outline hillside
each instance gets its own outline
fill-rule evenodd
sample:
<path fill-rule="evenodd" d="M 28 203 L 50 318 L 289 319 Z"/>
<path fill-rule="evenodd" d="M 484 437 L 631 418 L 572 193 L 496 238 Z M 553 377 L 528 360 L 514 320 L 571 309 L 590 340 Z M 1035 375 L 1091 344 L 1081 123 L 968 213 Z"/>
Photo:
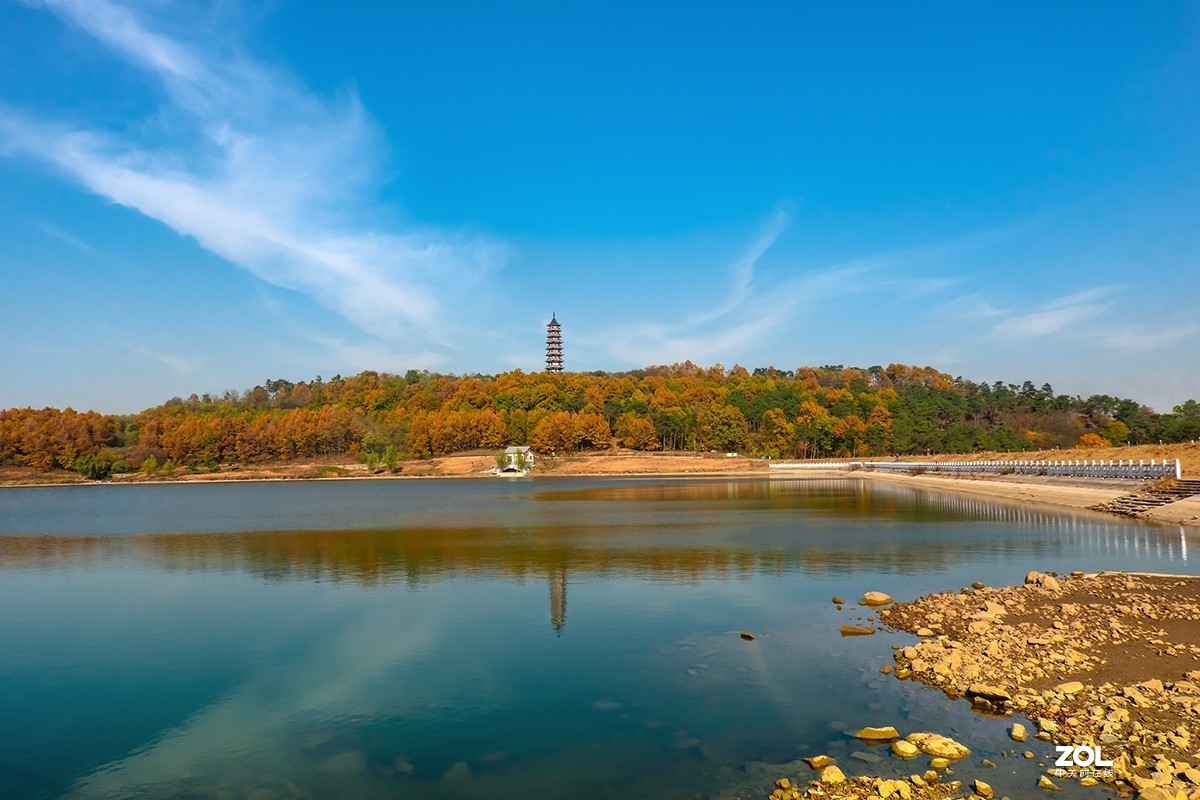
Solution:
<path fill-rule="evenodd" d="M 359 463 L 372 473 L 396 471 L 404 463 L 466 451 L 492 451 L 511 444 L 529 444 L 542 453 L 602 452 L 616 446 L 639 452 L 736 452 L 757 457 L 816 458 L 990 452 L 1052 452 L 1058 457 L 1078 446 L 1100 458 L 1112 446 L 1150 442 L 1185 442 L 1200 438 L 1200 404 L 1191 400 L 1162 415 L 1130 399 L 1099 395 L 1086 398 L 1055 394 L 1050 385 L 978 383 L 927 367 L 807 367 L 791 370 L 702 367 L 687 363 L 619 373 L 505 373 L 494 376 L 454 376 L 411 371 L 402 376 L 372 372 L 299 382 L 271 380 L 246 391 L 176 399 L 134 415 L 108 415 L 64 409 L 11 409 L 0 412 L 0 466 L 58 474 L 70 469 L 91 479 L 132 472 L 158 477 L 300 463 L 330 464 Z"/>

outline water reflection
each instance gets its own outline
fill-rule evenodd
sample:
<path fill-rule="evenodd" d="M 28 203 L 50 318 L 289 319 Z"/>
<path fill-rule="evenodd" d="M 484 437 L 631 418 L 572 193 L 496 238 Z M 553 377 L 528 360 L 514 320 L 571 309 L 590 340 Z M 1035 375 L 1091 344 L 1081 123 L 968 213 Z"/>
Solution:
<path fill-rule="evenodd" d="M 844 728 L 901 721 L 977 741 L 985 758 L 989 741 L 1007 743 L 1002 725 L 944 708 L 915 684 L 880 679 L 892 638 L 841 639 L 829 596 L 877 588 L 901 598 L 969 583 L 1018 580 L 1029 568 L 1194 571 L 1195 532 L 1092 514 L 1060 514 L 1017 504 L 845 479 L 723 481 L 537 481 L 520 484 L 369 483 L 207 490 L 21 495 L 15 511 L 0 492 L 0 530 L 26 535 L 0 535 L 0 742 L 0 796 L 21 798 L 238 797 L 578 797 L 710 797 L 749 760 L 785 761 L 821 750 L 845 756 L 860 745 L 841 734 Z M 737 631 L 753 630 L 759 638 L 743 643 Z M 1020 797 L 1028 782 L 1003 790 Z M 886 761 L 878 770 L 909 768 Z"/>

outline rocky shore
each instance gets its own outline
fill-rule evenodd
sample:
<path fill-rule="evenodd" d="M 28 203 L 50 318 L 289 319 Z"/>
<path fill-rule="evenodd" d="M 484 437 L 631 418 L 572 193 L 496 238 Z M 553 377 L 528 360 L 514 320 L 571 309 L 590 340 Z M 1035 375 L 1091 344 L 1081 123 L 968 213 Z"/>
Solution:
<path fill-rule="evenodd" d="M 1113 763 L 1111 769 L 1076 769 L 1085 785 L 1100 781 L 1148 800 L 1200 797 L 1200 580 L 1180 577 L 1118 574 L 1056 576 L 1032 572 L 1021 587 L 985 588 L 933 595 L 880 611 L 887 625 L 922 636 L 922 642 L 895 650 L 896 677 L 917 679 L 994 712 L 1026 716 L 1039 738 L 1061 745 L 1098 747 Z"/>
<path fill-rule="evenodd" d="M 1035 758 L 1024 743 L 1029 738 L 1071 747 L 1067 769 L 1042 762 L 1043 772 L 1028 796 L 1051 792 L 1072 779 L 1082 786 L 1105 785 L 1112 794 L 1144 800 L 1200 800 L 1200 578 L 1113 573 L 1060 575 L 1031 572 L 1020 587 L 989 588 L 979 584 L 877 609 L 881 625 L 921 637 L 915 644 L 894 646 L 895 665 L 882 670 L 902 680 L 915 680 L 942 689 L 948 696 L 971 702 L 980 713 L 1011 717 L 1004 756 Z M 797 785 L 789 778 L 776 785 L 773 800 L 808 798 L 989 798 L 994 795 L 988 783 L 939 780 L 939 773 L 955 760 L 952 746 L 938 756 L 928 744 L 945 738 L 930 734 L 911 734 L 903 739 L 892 728 L 860 731 L 860 738 L 895 737 L 891 748 L 896 757 L 930 756 L 932 769 L 903 781 L 869 777 L 845 778 L 834 764 L 808 759 L 817 771 Z"/>

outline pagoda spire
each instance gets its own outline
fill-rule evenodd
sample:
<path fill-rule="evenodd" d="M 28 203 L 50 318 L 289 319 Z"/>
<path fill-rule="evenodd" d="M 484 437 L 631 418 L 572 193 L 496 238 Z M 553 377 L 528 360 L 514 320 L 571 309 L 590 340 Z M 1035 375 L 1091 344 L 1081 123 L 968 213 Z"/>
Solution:
<path fill-rule="evenodd" d="M 561 373 L 563 369 L 563 355 L 561 331 L 561 324 L 557 321 L 556 314 L 552 314 L 552 319 L 547 326 L 546 351 L 546 371 L 552 373 Z"/>

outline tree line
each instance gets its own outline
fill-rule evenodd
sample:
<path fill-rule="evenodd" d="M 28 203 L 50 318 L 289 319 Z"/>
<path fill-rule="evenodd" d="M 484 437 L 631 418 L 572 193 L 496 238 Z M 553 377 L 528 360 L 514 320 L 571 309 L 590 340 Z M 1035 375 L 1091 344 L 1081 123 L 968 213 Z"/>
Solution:
<path fill-rule="evenodd" d="M 1024 450 L 1185 441 L 1200 438 L 1200 404 L 1191 399 L 1163 415 L 1133 400 L 1103 395 L 1083 397 L 1056 394 L 1048 384 L 978 383 L 925 367 L 898 365 L 861 368 L 830 365 L 791 370 L 700 367 L 690 362 L 617 373 L 511 373 L 458 376 L 411 370 L 403 375 L 372 372 L 306 381 L 269 380 L 246 391 L 178 398 L 133 415 L 26 408 L 0 411 L 0 463 L 45 470 L 75 469 L 92 478 L 133 469 L 153 473 L 311 459 L 348 458 L 392 466 L 403 460 L 520 445 L 555 454 L 623 447 L 636 450 L 744 452 L 778 459 Z"/>

